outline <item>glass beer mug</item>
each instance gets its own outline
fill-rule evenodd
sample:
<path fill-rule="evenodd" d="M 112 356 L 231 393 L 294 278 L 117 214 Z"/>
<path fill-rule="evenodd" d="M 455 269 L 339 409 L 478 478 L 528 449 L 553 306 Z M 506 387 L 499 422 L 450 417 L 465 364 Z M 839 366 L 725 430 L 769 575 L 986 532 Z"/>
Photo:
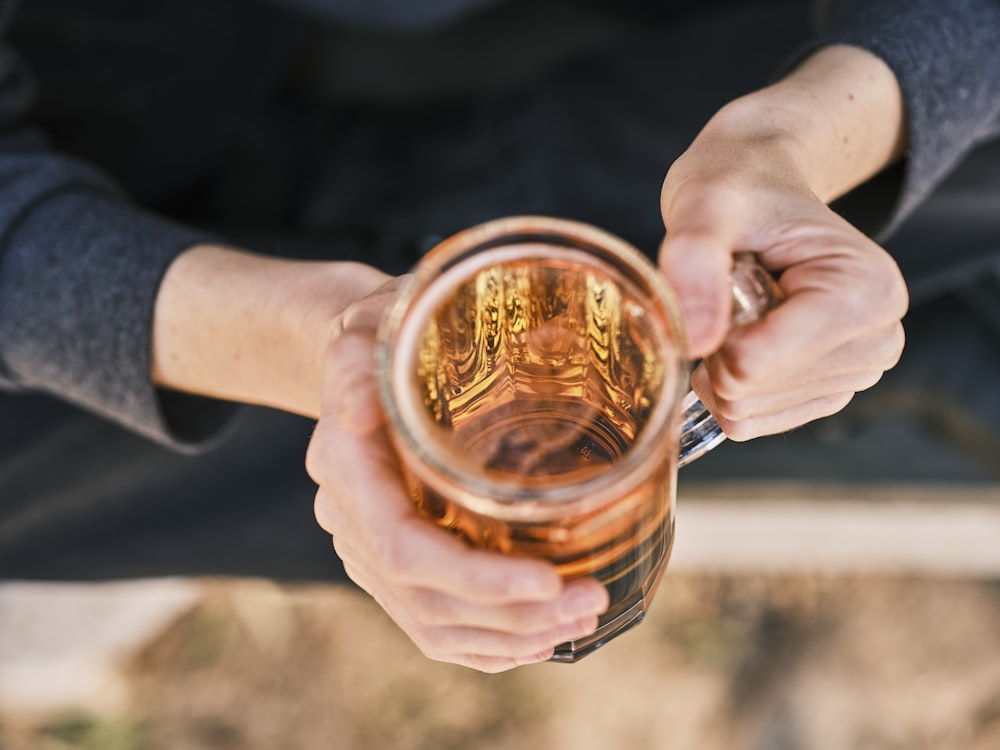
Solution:
<path fill-rule="evenodd" d="M 478 548 L 548 559 L 566 579 L 592 575 L 608 589 L 611 603 L 593 635 L 557 646 L 553 661 L 576 661 L 643 619 L 668 559 L 673 543 L 677 468 L 725 439 L 718 425 L 687 387 L 689 365 L 683 324 L 675 297 L 654 265 L 625 241 L 592 226 L 554 218 L 529 216 L 501 219 L 468 229 L 443 241 L 423 258 L 382 324 L 378 352 L 379 383 L 391 435 L 402 462 L 410 494 L 422 514 Z M 751 320 L 778 301 L 781 290 L 753 260 L 738 260 L 733 277 L 735 324 Z"/>

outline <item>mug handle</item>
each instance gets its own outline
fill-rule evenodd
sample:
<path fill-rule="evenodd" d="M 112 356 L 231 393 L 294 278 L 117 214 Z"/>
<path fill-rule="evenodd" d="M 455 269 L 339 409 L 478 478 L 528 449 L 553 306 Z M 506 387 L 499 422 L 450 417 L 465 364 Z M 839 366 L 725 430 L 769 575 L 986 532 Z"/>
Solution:
<path fill-rule="evenodd" d="M 762 267 L 750 253 L 740 253 L 734 257 L 734 265 L 732 273 L 732 313 L 731 327 L 738 327 L 759 319 L 783 301 L 785 296 L 781 288 L 767 270 Z M 700 457 L 724 441 L 726 437 L 719 424 L 693 391 L 689 391 L 682 401 L 682 418 L 678 467 L 681 467 Z"/>

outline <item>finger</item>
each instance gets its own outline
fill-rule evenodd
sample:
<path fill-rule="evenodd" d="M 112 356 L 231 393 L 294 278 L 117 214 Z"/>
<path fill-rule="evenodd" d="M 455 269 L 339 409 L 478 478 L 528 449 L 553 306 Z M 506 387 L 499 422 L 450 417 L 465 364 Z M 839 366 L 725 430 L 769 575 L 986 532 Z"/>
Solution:
<path fill-rule="evenodd" d="M 396 592 L 388 591 L 372 581 L 370 572 L 345 562 L 345 569 L 349 577 L 371 596 L 425 655 L 436 660 L 459 664 L 487 672 L 503 671 L 520 665 L 544 661 L 551 657 L 555 646 L 561 643 L 590 635 L 598 626 L 598 615 L 593 613 L 549 625 L 534 632 L 505 631 L 499 628 L 487 627 L 437 626 L 424 623 L 404 601 L 405 597 Z M 513 607 L 515 613 L 521 608 Z"/>
<path fill-rule="evenodd" d="M 724 356 L 731 361 L 731 368 L 740 378 L 759 381 L 773 373 L 790 370 L 802 362 L 817 360 L 852 341 L 899 323 L 907 309 L 908 299 L 905 283 L 892 259 L 873 243 L 856 249 L 840 242 L 824 256 L 818 256 L 782 271 L 781 284 L 788 298 L 763 319 L 734 331 L 726 341 Z"/>
<path fill-rule="evenodd" d="M 434 589 L 413 589 L 407 606 L 418 620 L 428 626 L 481 628 L 523 635 L 547 632 L 559 626 L 595 617 L 605 611 L 609 603 L 606 589 L 594 579 L 580 579 L 569 582 L 563 592 L 554 601 L 543 603 L 519 603 L 503 606 L 474 604 Z"/>
<path fill-rule="evenodd" d="M 316 495 L 315 513 L 320 526 L 330 534 L 333 549 L 341 561 L 348 576 L 357 586 L 371 595 L 381 604 L 383 598 L 379 593 L 381 588 L 376 577 L 362 555 L 358 553 L 358 546 L 352 541 L 352 536 L 339 521 L 333 520 L 337 517 L 336 504 L 331 502 L 326 494 L 321 489 Z"/>
<path fill-rule="evenodd" d="M 331 475 L 337 476 L 337 496 L 327 495 L 341 515 L 339 522 L 330 515 L 334 509 L 322 508 L 317 512 L 324 521 L 348 528 L 371 566 L 386 579 L 396 583 L 439 589 L 471 601 L 502 603 L 513 601 L 544 601 L 557 597 L 562 590 L 562 582 L 553 565 L 540 560 L 513 557 L 474 549 L 420 515 L 405 490 L 396 455 L 382 430 L 361 438 L 333 424 L 323 435 L 323 458 L 313 458 Z"/>
<path fill-rule="evenodd" d="M 561 594 L 563 584 L 554 566 L 541 560 L 507 556 L 496 552 L 474 549 L 419 516 L 414 515 L 394 525 L 392 531 L 378 538 L 373 563 L 387 578 L 400 584 L 441 590 L 461 599 L 484 604 L 504 604 L 518 602 L 551 601 Z"/>
<path fill-rule="evenodd" d="M 365 296 L 349 305 L 339 316 L 334 329 L 334 335 L 349 331 L 369 331 L 373 333 L 378 330 L 387 309 L 398 295 L 401 289 L 408 281 L 411 274 L 394 277 L 390 277 Z"/>
<path fill-rule="evenodd" d="M 841 346 L 821 357 L 786 365 L 786 369 L 762 368 L 755 371 L 753 380 L 744 376 L 748 368 L 732 365 L 734 358 L 728 343 L 716 354 L 704 361 L 711 388 L 718 402 L 744 400 L 762 396 L 785 393 L 814 384 L 818 388 L 830 390 L 846 390 L 852 388 L 851 383 L 858 383 L 854 390 L 862 390 L 873 385 L 874 381 L 865 386 L 864 379 L 873 375 L 877 377 L 897 364 L 903 351 L 905 336 L 902 323 L 896 322 L 886 328 L 864 335 Z M 694 374 L 692 378 L 705 378 L 703 372 Z M 701 387 L 709 387 L 707 383 L 702 383 Z"/>
<path fill-rule="evenodd" d="M 748 388 L 757 389 L 770 387 L 774 390 L 788 385 L 788 378 L 801 378 L 804 364 L 824 361 L 831 352 L 847 346 L 853 341 L 874 334 L 869 322 L 854 324 L 839 316 L 838 305 L 828 296 L 820 294 L 801 294 L 789 299 L 762 319 L 734 331 L 716 355 L 712 366 L 715 370 L 718 386 L 727 392 Z"/>
<path fill-rule="evenodd" d="M 547 652 L 523 659 L 516 659 L 508 657 L 496 657 L 462 654 L 444 657 L 440 660 L 489 674 L 496 674 L 516 668 L 523 665 L 548 660 L 555 650 L 550 648 Z"/>
<path fill-rule="evenodd" d="M 511 638 L 504 640 L 502 634 L 490 635 L 489 628 L 477 629 L 469 628 L 428 626 L 408 608 L 400 591 L 394 591 L 385 587 L 366 570 L 345 562 L 345 570 L 350 578 L 369 595 L 425 655 L 436 660 L 458 664 L 488 672 L 502 671 L 519 665 L 549 658 L 554 647 L 542 633 L 535 640 L 527 640 L 518 647 Z M 520 652 L 520 648 L 539 642 L 544 644 L 541 649 L 532 653 Z M 493 643 L 484 647 L 491 655 L 475 653 L 489 640 Z M 474 631 L 477 635 L 473 638 L 465 637 Z M 501 647 L 499 643 L 507 643 L 507 647 Z M 581 623 L 582 628 L 590 623 Z"/>
<path fill-rule="evenodd" d="M 351 581 L 370 596 L 405 631 L 404 623 L 399 621 L 394 615 L 396 608 L 387 593 L 378 583 L 376 578 L 372 574 L 369 568 L 363 565 L 358 565 L 353 562 L 354 557 L 343 553 L 342 558 L 345 572 Z M 341 551 L 339 543 L 335 541 L 335 547 L 338 547 L 338 555 Z"/>
<path fill-rule="evenodd" d="M 666 236 L 661 246 L 659 260 L 662 269 L 679 300 L 688 332 L 691 357 L 702 357 L 714 351 L 721 345 L 728 329 L 731 312 L 730 278 L 734 253 L 742 249 L 743 215 L 746 209 L 746 197 L 733 190 L 713 188 L 709 194 L 698 190 L 686 190 L 665 212 Z"/>
<path fill-rule="evenodd" d="M 327 350 L 327 358 L 324 373 L 324 388 L 321 420 L 335 420 L 338 425 L 355 435 L 366 435 L 377 429 L 383 422 L 383 414 L 377 391 L 376 374 L 375 340 L 373 332 L 367 329 L 353 329 L 344 332 L 333 339 Z"/>
<path fill-rule="evenodd" d="M 366 561 L 365 557 L 347 535 L 339 534 L 334 537 L 335 548 L 352 580 L 379 601 L 402 627 L 407 630 L 414 626 L 469 627 L 489 629 L 525 635 L 547 631 L 559 626 L 596 616 L 605 611 L 609 603 L 607 590 L 594 579 L 579 579 L 568 582 L 558 597 L 546 603 L 483 604 L 459 598 L 440 589 L 406 585 L 385 581 Z"/>
<path fill-rule="evenodd" d="M 413 640 L 425 655 L 436 660 L 452 660 L 456 655 L 465 654 L 493 657 L 507 657 L 518 660 L 535 657 L 539 653 L 546 652 L 563 643 L 586 637 L 596 630 L 598 623 L 596 615 L 578 621 L 558 626 L 546 632 L 523 635 L 485 629 L 465 627 L 441 627 L 429 629 L 417 634 Z"/>
<path fill-rule="evenodd" d="M 327 352 L 324 383 L 323 416 L 336 418 L 342 426 L 358 434 L 365 434 L 382 423 L 383 415 L 377 391 L 375 352 L 376 332 L 388 306 L 398 293 L 408 276 L 390 278 L 368 295 L 349 306 L 335 321 L 334 330 Z"/>
<path fill-rule="evenodd" d="M 855 392 L 849 391 L 842 393 L 832 393 L 793 406 L 773 414 L 755 416 L 749 419 L 734 421 L 728 419 L 721 415 L 719 406 L 715 402 L 710 393 L 706 394 L 702 398 L 704 404 L 714 416 L 727 437 L 736 442 L 742 442 L 766 435 L 772 435 L 787 432 L 810 422 L 833 415 L 845 408 L 855 396 Z"/>
<path fill-rule="evenodd" d="M 803 404 L 810 403 L 831 395 L 860 392 L 873 386 L 882 378 L 883 370 L 874 370 L 833 377 L 827 379 L 809 382 L 803 385 L 766 395 L 731 400 L 720 397 L 714 389 L 708 399 L 713 403 L 710 408 L 720 425 L 728 425 L 732 429 L 733 425 L 763 418 L 776 416 L 786 412 L 790 412 Z M 705 388 L 699 376 L 697 385 L 692 384 L 696 394 Z"/>

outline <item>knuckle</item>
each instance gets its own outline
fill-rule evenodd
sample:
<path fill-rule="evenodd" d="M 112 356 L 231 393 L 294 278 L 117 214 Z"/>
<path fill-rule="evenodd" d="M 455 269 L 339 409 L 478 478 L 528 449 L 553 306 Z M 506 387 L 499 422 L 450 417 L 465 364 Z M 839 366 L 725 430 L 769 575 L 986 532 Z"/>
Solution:
<path fill-rule="evenodd" d="M 898 321 L 905 315 L 909 305 L 909 297 L 905 281 L 897 264 L 890 254 L 876 245 L 876 251 L 865 255 L 866 268 L 859 277 L 866 282 L 847 286 L 849 308 L 857 314 L 870 316 L 874 313 L 883 319 Z"/>
<path fill-rule="evenodd" d="M 753 428 L 752 422 L 748 421 L 736 421 L 723 418 L 718 421 L 724 432 L 729 439 L 735 442 L 745 442 L 757 437 L 761 434 Z"/>
<path fill-rule="evenodd" d="M 862 284 L 846 284 L 839 289 L 837 302 L 838 316 L 847 326 L 858 326 L 867 325 L 873 316 L 873 300 L 881 300 L 880 296 L 866 285 Z"/>
<path fill-rule="evenodd" d="M 893 325 L 889 340 L 885 361 L 888 366 L 884 369 L 890 369 L 898 364 L 904 352 L 906 338 L 902 322 L 898 322 Z"/>
<path fill-rule="evenodd" d="M 876 385 L 881 379 L 884 373 L 882 370 L 870 370 L 859 374 L 849 388 L 855 392 L 867 390 Z"/>
<path fill-rule="evenodd" d="M 351 581 L 362 589 L 367 591 L 367 587 L 365 585 L 365 577 L 358 567 L 345 560 L 344 563 L 344 569 L 346 574 Z"/>
<path fill-rule="evenodd" d="M 709 384 L 714 397 L 719 400 L 733 401 L 744 397 L 744 385 L 736 375 L 731 370 L 727 359 L 720 351 L 705 361 L 705 368 L 707 372 Z"/>
<path fill-rule="evenodd" d="M 343 561 L 348 557 L 348 546 L 344 543 L 342 539 L 338 539 L 338 536 L 332 536 L 332 546 L 335 554 Z"/>
<path fill-rule="evenodd" d="M 887 252 L 882 252 L 880 256 L 882 264 L 877 278 L 881 280 L 881 287 L 879 291 L 883 307 L 890 319 L 899 321 L 906 313 L 909 306 L 909 296 L 904 278 L 894 259 Z"/>
<path fill-rule="evenodd" d="M 815 415 L 813 419 L 823 418 L 834 415 L 839 412 L 847 406 L 855 396 L 855 392 L 851 391 L 831 394 L 820 398 L 815 401 Z"/>
<path fill-rule="evenodd" d="M 672 199 L 670 205 L 679 212 L 714 205 L 741 205 L 747 202 L 746 190 L 731 173 L 717 173 L 710 176 L 701 175 L 694 179 L 684 179 L 682 159 L 673 164 L 668 172 L 661 191 L 661 198 Z"/>
<path fill-rule="evenodd" d="M 426 627 L 415 627 L 410 630 L 409 634 L 412 641 L 426 658 L 436 661 L 442 662 L 449 661 L 449 652 L 444 649 L 443 637 L 438 629 Z"/>
<path fill-rule="evenodd" d="M 307 448 L 305 459 L 305 466 L 307 473 L 312 480 L 318 484 L 322 484 L 323 469 L 325 465 L 323 458 L 324 452 L 322 434 L 318 428 Z"/>
<path fill-rule="evenodd" d="M 324 491 L 318 491 L 315 496 L 314 505 L 314 515 L 317 523 L 322 529 L 328 533 L 333 534 L 335 529 L 334 514 L 331 507 L 332 499 Z"/>
<path fill-rule="evenodd" d="M 743 398 L 745 394 L 743 384 L 714 356 L 708 366 L 711 390 L 716 400 L 730 402 Z"/>
<path fill-rule="evenodd" d="M 752 404 L 746 400 L 730 400 L 717 395 L 715 404 L 717 416 L 721 416 L 726 421 L 730 423 L 734 423 L 746 420 L 753 416 Z"/>
<path fill-rule="evenodd" d="M 771 377 L 770 360 L 765 354 L 748 347 L 742 347 L 735 343 L 728 344 L 713 359 L 717 360 L 714 367 L 710 367 L 713 388 L 718 395 L 727 400 L 734 401 L 746 398 L 756 386 Z"/>
<path fill-rule="evenodd" d="M 869 387 L 879 380 L 882 374 L 895 366 L 901 358 L 904 350 L 905 338 L 902 324 L 897 322 L 846 345 L 831 368 L 845 373 L 840 377 L 846 388 L 851 388 L 853 383 L 867 383 L 863 387 Z"/>

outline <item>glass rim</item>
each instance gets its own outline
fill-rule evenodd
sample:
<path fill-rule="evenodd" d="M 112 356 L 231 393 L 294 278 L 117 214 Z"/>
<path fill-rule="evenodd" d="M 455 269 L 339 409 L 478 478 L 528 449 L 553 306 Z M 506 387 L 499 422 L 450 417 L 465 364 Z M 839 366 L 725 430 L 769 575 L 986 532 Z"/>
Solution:
<path fill-rule="evenodd" d="M 466 506 L 479 505 L 480 512 L 508 516 L 530 516 L 549 507 L 565 512 L 566 505 L 601 505 L 609 491 L 617 495 L 642 482 L 647 473 L 641 470 L 648 463 L 665 461 L 660 451 L 678 452 L 679 404 L 686 390 L 687 341 L 682 317 L 673 292 L 652 262 L 630 243 L 602 229 L 577 221 L 541 216 L 518 216 L 492 220 L 450 236 L 428 252 L 405 282 L 394 305 L 383 318 L 377 337 L 377 368 L 380 397 L 400 451 L 409 453 L 421 466 L 408 465 L 420 481 L 433 485 L 448 484 L 447 496 L 460 496 Z M 433 308 L 434 299 L 422 306 L 416 298 L 446 273 L 469 270 L 461 276 L 466 279 L 484 265 L 470 260 L 483 251 L 510 246 L 509 259 L 539 257 L 537 245 L 557 248 L 550 256 L 582 253 L 627 279 L 639 289 L 649 292 L 656 312 L 666 323 L 677 352 L 677 374 L 665 376 L 647 423 L 612 471 L 601 471 L 580 479 L 527 488 L 513 480 L 494 477 L 454 460 L 455 452 L 434 443 L 431 421 L 424 409 L 412 407 L 412 390 L 399 386 L 402 379 L 399 354 L 414 353 L 418 344 L 408 341 L 405 352 L 400 352 L 401 331 L 406 330 L 405 321 L 414 309 Z"/>

